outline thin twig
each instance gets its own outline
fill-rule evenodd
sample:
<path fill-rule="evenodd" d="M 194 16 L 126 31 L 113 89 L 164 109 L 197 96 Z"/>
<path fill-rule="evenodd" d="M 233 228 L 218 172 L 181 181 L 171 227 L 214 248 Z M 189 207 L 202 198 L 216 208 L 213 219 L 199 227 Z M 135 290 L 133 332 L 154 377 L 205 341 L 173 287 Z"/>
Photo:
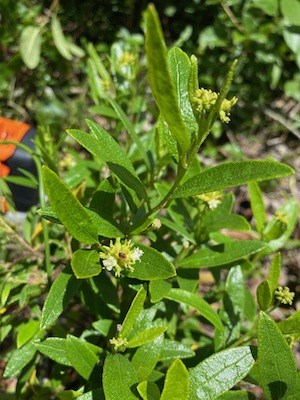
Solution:
<path fill-rule="evenodd" d="M 274 120 L 278 122 L 282 125 L 292 133 L 299 139 L 300 139 L 300 131 L 293 126 L 290 121 L 285 118 L 281 115 L 277 113 L 270 109 L 266 108 L 264 111 L 265 114 Z"/>

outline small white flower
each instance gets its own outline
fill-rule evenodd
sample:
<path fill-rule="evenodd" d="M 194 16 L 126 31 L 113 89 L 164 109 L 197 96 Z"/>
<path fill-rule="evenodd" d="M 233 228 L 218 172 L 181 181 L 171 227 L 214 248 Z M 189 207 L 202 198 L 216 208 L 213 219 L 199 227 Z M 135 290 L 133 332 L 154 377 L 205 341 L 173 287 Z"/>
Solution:
<path fill-rule="evenodd" d="M 117 263 L 116 259 L 112 256 L 111 255 L 108 259 L 104 260 L 103 259 L 103 264 L 105 268 L 109 271 L 111 271 L 113 267 L 114 267 L 118 264 Z"/>
<path fill-rule="evenodd" d="M 222 202 L 218 199 L 211 199 L 208 203 L 210 209 L 214 209 L 218 207 L 217 206 Z"/>
<path fill-rule="evenodd" d="M 134 249 L 134 251 L 131 256 L 134 261 L 140 261 L 140 257 L 145 253 L 142 250 L 137 247 L 137 248 Z"/>
<path fill-rule="evenodd" d="M 157 218 L 155 218 L 152 223 L 152 228 L 155 229 L 159 229 L 161 226 L 162 225 L 160 220 Z"/>

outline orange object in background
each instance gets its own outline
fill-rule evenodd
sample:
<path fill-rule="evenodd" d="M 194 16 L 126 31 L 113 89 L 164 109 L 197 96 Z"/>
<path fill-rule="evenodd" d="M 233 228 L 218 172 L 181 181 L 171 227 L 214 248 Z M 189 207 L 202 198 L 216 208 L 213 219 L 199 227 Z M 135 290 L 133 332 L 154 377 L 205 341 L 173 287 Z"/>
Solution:
<path fill-rule="evenodd" d="M 6 140 L 11 141 L 20 142 L 26 133 L 30 129 L 30 125 L 24 123 L 11 120 L 6 118 L 0 117 L 0 141 Z M 1 144 L 0 149 L 0 177 L 6 176 L 10 174 L 10 169 L 7 165 L 3 163 L 12 156 L 16 149 L 16 146 L 12 144 Z"/>
<path fill-rule="evenodd" d="M 22 148 L 13 144 L 0 143 L 0 177 L 14 177 L 23 176 L 22 169 L 36 176 L 36 167 L 31 155 Z M 34 139 L 37 133 L 35 129 L 29 125 L 25 123 L 12 120 L 6 118 L 0 117 L 0 141 L 11 141 L 23 144 L 32 150 L 35 149 Z M 16 210 L 21 212 L 29 210 L 31 206 L 38 204 L 38 191 L 36 188 L 24 187 L 7 179 L 7 183 L 11 191 L 16 208 Z M 0 212 L 8 212 L 5 198 L 0 193 Z"/>

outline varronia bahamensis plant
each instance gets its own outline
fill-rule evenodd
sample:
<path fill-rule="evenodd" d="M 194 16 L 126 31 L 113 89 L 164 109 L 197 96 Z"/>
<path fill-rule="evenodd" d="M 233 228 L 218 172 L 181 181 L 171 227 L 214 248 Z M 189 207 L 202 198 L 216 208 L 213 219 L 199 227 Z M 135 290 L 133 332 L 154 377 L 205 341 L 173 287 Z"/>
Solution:
<path fill-rule="evenodd" d="M 292 197 L 268 220 L 258 182 L 285 177 L 295 173 L 289 166 L 275 161 L 253 160 L 226 162 L 207 168 L 201 164 L 201 151 L 216 119 L 227 125 L 233 117 L 238 97 L 229 93 L 237 60 L 233 61 L 222 87 L 217 91 L 201 87 L 198 80 L 198 61 L 194 55 L 189 56 L 176 46 L 167 51 L 155 6 L 150 4 L 145 13 L 145 49 L 149 82 L 157 109 L 152 110 L 151 128 L 146 123 L 146 83 L 141 78 L 143 66 L 139 61 L 139 44 L 133 41 L 112 46 L 111 71 L 106 67 L 92 45 L 89 46 L 88 72 L 92 98 L 96 104 L 92 112 L 103 111 L 108 129 L 90 119 L 86 121 L 89 132 L 73 129 L 67 131 L 70 138 L 87 151 L 87 159 L 80 159 L 60 177 L 51 165 L 43 166 L 43 180 L 50 206 L 40 208 L 39 213 L 59 230 L 58 236 L 65 251 L 64 266 L 53 272 L 55 276 L 43 304 L 36 305 L 35 317 L 28 322 L 26 333 L 19 330 L 18 337 L 21 344 L 11 352 L 4 374 L 6 378 L 18 375 L 19 397 L 26 392 L 26 381 L 30 385 L 34 398 L 129 400 L 133 399 L 158 400 L 251 399 L 250 384 L 260 386 L 266 399 L 298 399 L 300 390 L 299 375 L 291 347 L 300 338 L 300 315 L 298 311 L 282 321 L 275 322 L 270 313 L 282 304 L 292 305 L 294 294 L 287 288 L 279 285 L 281 259 L 279 251 L 291 235 L 297 219 L 298 205 Z M 251 225 L 244 217 L 233 213 L 234 195 L 230 188 L 247 184 L 255 222 Z M 247 280 L 269 254 L 269 276 L 258 285 L 256 300 L 247 287 Z M 212 286 L 205 295 L 198 289 L 203 270 L 210 271 Z M 248 232 L 248 240 L 234 239 L 225 233 L 229 231 Z M 59 246 L 58 241 L 52 235 L 52 246 Z"/>

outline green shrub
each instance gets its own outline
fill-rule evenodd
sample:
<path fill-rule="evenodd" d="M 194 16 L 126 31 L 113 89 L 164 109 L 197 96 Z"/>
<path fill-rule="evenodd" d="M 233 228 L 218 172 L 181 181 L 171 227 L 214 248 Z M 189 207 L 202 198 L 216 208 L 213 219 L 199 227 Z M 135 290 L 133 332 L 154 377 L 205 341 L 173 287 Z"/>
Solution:
<path fill-rule="evenodd" d="M 298 204 L 292 197 L 268 220 L 258 182 L 292 175 L 293 171 L 289 166 L 274 161 L 250 160 L 227 162 L 208 168 L 201 166 L 199 155 L 216 119 L 228 124 L 237 99 L 228 94 L 236 66 L 234 60 L 218 94 L 198 86 L 198 60 L 176 47 L 167 52 L 159 20 L 154 5 L 149 5 L 145 14 L 145 49 L 150 86 L 156 106 L 148 103 L 147 86 L 142 77 L 144 61 L 139 61 L 141 40 L 139 36 L 129 37 L 125 44 L 116 43 L 112 46 L 109 70 L 90 44 L 88 70 L 92 98 L 96 104 L 90 111 L 107 117 L 94 116 L 111 131 L 90 120 L 86 121 L 90 133 L 75 129 L 68 129 L 69 136 L 85 149 L 85 153 L 74 144 L 65 151 L 63 180 L 58 176 L 57 145 L 48 141 L 46 131 L 40 131 L 35 158 L 40 186 L 42 225 L 31 224 L 29 219 L 38 217 L 28 214 L 22 238 L 1 218 L 3 248 L 13 239 L 28 256 L 18 258 L 18 249 L 14 249 L 15 262 L 5 262 L 1 270 L 1 339 L 6 350 L 4 378 L 18 377 L 15 398 L 46 399 L 169 399 L 244 399 L 253 398 L 245 382 L 261 386 L 266 399 L 296 399 L 299 392 L 299 376 L 291 347 L 299 339 L 299 311 L 277 324 L 269 313 L 282 304 L 292 304 L 294 294 L 289 289 L 278 286 L 281 264 L 280 250 L 292 234 L 298 215 Z M 229 189 L 245 183 L 248 187 L 255 222 L 252 227 L 245 218 L 232 212 L 235 197 Z M 271 254 L 268 277 L 258 285 L 255 299 L 247 287 L 247 279 L 261 269 L 262 261 Z M 213 282 L 206 294 L 199 290 L 203 271 L 210 271 Z M 247 232 L 249 240 L 234 240 L 227 231 Z M 10 256 L 11 248 L 7 247 L 4 253 L 6 261 Z M 44 186 L 51 205 L 45 205 Z M 46 165 L 41 169 L 42 158 Z"/>

